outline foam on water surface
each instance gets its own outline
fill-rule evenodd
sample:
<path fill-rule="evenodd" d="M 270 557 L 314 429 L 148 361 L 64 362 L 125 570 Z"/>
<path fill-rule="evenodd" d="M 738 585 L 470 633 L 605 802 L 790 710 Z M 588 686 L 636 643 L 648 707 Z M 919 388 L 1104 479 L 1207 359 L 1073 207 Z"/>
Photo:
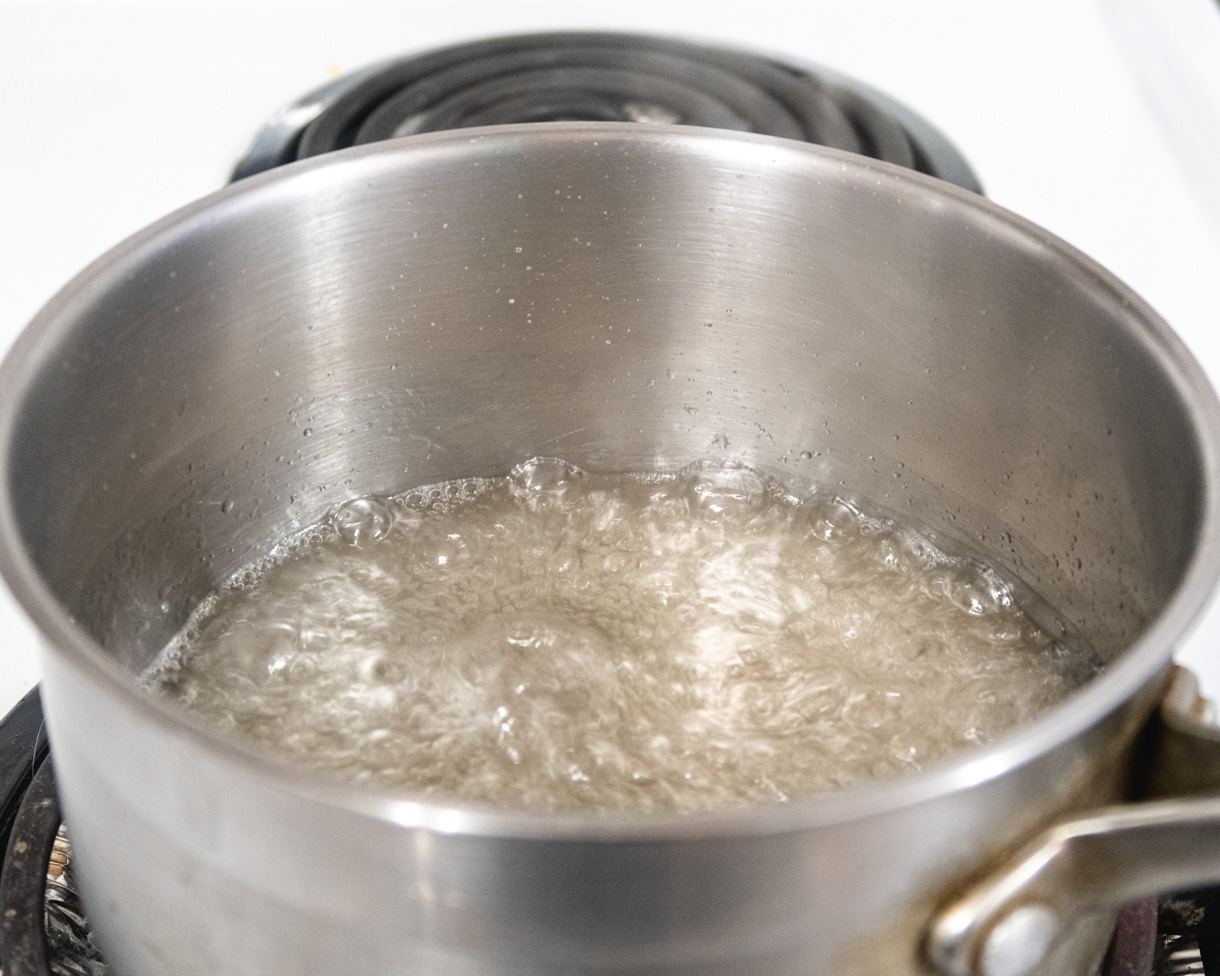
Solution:
<path fill-rule="evenodd" d="M 558 458 L 522 463 L 509 478 L 450 482 L 387 499 L 354 498 L 264 566 L 250 569 L 204 604 L 146 677 L 149 685 L 219 724 L 305 765 L 353 780 L 445 801 L 552 810 L 692 810 L 776 800 L 910 772 L 1028 721 L 1097 671 L 1094 657 L 1040 630 L 1019 607 L 1005 581 L 975 560 L 951 558 L 920 534 L 817 491 L 795 493 L 747 468 L 708 461 L 674 474 L 588 475 Z"/>

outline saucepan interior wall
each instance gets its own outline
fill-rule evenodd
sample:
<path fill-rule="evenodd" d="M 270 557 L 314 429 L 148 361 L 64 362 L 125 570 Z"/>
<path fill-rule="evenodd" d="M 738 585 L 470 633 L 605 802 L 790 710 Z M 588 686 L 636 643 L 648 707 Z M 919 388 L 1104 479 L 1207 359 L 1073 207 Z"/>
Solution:
<path fill-rule="evenodd" d="M 992 558 L 1035 590 L 1108 657 L 1120 652 L 1164 604 L 1185 572 L 1202 516 L 1203 461 L 1186 395 L 1140 316 L 1091 269 L 965 193 L 933 191 L 929 181 L 822 149 L 650 127 L 551 126 L 412 139 L 250 179 L 135 241 L 44 314 L 46 355 L 24 399 L 9 455 L 10 486 L 25 545 L 58 598 L 118 657 L 138 671 L 180 626 L 199 599 L 286 534 L 315 521 L 342 499 L 456 477 L 502 474 L 530 455 L 555 454 L 595 471 L 673 467 L 713 454 L 742 460 L 797 486 L 812 484 L 883 507 Z"/>

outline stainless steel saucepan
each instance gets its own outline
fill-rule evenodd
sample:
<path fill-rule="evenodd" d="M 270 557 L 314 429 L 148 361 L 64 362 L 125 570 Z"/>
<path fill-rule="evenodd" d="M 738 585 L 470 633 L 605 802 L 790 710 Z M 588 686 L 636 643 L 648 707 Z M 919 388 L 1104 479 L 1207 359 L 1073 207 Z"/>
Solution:
<path fill-rule="evenodd" d="M 1220 799 L 1188 797 L 1220 786 L 1220 746 L 1182 675 L 1169 693 L 1171 656 L 1220 573 L 1220 409 L 1201 372 L 1165 324 L 1124 285 L 1062 242 L 983 199 L 905 170 L 794 142 L 687 128 L 573 123 L 444 132 L 340 153 L 240 182 L 172 215 L 114 249 L 69 284 L 36 318 L 0 370 L 0 570 L 45 637 L 44 692 L 55 762 L 89 913 L 106 956 L 122 976 L 402 976 L 707 976 L 913 976 L 935 967 L 955 976 L 1093 973 L 1120 902 L 1165 887 L 1220 880 Z M 916 776 L 780 804 L 697 816 L 555 816 L 436 805 L 340 784 L 283 764 L 140 691 L 134 679 L 202 597 L 280 538 L 347 498 L 460 476 L 501 474 L 531 454 L 559 455 L 594 471 L 674 466 L 722 452 L 787 480 L 824 482 L 928 527 L 949 543 L 985 552 L 1063 614 L 1111 663 L 1099 678 L 1031 726 Z"/>

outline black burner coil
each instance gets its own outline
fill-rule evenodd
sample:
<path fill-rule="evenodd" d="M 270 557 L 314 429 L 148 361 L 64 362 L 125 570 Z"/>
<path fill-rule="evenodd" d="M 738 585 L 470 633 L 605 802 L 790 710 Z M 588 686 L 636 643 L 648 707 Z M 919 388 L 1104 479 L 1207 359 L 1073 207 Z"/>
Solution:
<path fill-rule="evenodd" d="M 850 151 L 911 168 L 981 193 L 978 181 L 961 155 L 941 133 L 909 109 L 865 85 L 823 69 L 809 69 L 737 50 L 641 35 L 605 33 L 543 33 L 481 40 L 379 63 L 335 80 L 280 111 L 262 130 L 231 176 L 235 180 L 293 161 L 344 148 L 412 134 L 491 124 L 582 120 L 689 124 L 790 138 Z"/>

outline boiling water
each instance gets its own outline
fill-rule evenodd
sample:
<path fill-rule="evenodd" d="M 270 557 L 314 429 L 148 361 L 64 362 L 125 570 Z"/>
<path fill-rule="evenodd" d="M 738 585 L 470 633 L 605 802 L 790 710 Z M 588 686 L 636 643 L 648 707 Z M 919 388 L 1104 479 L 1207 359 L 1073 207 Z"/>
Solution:
<path fill-rule="evenodd" d="M 1009 586 L 977 562 L 950 558 L 919 534 L 816 493 L 801 499 L 748 469 L 704 462 L 676 475 L 591 476 L 555 459 L 534 459 L 505 479 L 456 482 L 390 499 L 355 499 L 264 566 L 246 572 L 204 606 L 149 674 L 149 684 L 233 731 L 307 765 L 353 780 L 453 801 L 548 809 L 698 809 L 790 797 L 911 771 L 1028 720 L 1093 674 L 1097 662 L 1041 631 L 1015 604 Z"/>

